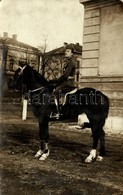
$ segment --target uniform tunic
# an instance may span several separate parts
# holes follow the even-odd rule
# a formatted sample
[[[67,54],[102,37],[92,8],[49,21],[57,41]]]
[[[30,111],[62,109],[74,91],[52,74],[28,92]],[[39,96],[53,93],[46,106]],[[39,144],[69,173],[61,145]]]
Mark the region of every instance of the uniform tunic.
[[[63,73],[62,76],[59,77],[56,82],[57,84],[56,90],[55,90],[54,94],[57,95],[58,95],[59,91],[62,93],[66,93],[75,88],[76,87],[75,80],[75,76],[76,64],[74,60],[73,61],[73,57],[71,58],[66,59],[64,65],[63,69]]]

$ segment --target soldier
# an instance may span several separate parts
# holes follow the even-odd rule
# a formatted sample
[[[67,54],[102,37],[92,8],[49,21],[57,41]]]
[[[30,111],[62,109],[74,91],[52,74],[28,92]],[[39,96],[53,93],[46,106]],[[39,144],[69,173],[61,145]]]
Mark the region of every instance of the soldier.
[[[55,96],[55,102],[57,110],[58,114],[57,112],[56,118],[58,119],[60,115],[59,99],[61,94],[62,94],[62,95],[67,93],[76,88],[75,79],[75,74],[76,64],[73,57],[74,52],[74,48],[73,50],[72,46],[67,46],[65,52],[65,58],[63,70],[63,74],[56,80],[53,80],[49,83],[55,83],[55,87],[56,87],[53,93]]]

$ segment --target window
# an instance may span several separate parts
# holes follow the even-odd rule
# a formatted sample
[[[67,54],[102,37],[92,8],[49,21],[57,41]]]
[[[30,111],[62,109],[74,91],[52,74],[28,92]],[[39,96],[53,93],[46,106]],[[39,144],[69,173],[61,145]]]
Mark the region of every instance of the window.
[[[14,61],[15,60],[11,58],[9,64],[9,70],[12,71],[13,71]]]

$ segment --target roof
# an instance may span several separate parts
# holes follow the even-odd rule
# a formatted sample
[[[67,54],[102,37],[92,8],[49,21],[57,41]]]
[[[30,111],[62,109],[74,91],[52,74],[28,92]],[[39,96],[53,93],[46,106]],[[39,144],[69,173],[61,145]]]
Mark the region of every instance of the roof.
[[[55,55],[64,54],[67,46],[68,47],[69,47],[73,49],[74,53],[79,54],[83,53],[82,52],[82,46],[78,44],[76,44],[70,43],[69,45],[68,43],[66,47],[64,46],[58,48],[50,51],[45,54],[50,55]]]
[[[79,0],[81,4],[82,3],[86,3],[87,2],[92,1],[94,0]],[[118,0],[121,1],[123,4],[123,0]]]
[[[11,45],[18,46],[24,48],[33,50],[38,51],[39,51],[38,48],[32,46],[24,43],[22,42],[18,42],[20,41],[15,40],[12,38],[6,38],[0,37],[0,43],[2,43],[4,45]]]
[[[78,0],[81,2],[79,3],[84,3],[92,0]]]

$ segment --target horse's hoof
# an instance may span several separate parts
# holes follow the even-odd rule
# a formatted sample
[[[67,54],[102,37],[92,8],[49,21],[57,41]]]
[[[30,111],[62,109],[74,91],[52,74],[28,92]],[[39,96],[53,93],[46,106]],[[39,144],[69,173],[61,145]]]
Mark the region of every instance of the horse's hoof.
[[[46,160],[49,155],[50,151],[49,149],[47,153],[43,153],[39,159],[41,161],[42,161]]]
[[[82,126],[76,125],[78,126],[75,126],[76,129],[82,129]]]
[[[91,163],[92,162],[92,158],[88,157],[85,159],[85,163]]]
[[[96,161],[102,161],[103,159],[103,157],[101,156],[97,156]]]
[[[91,163],[93,159],[94,160],[96,157],[96,150],[94,149],[92,149],[89,156],[85,159],[86,164],[87,163]]]
[[[35,158],[40,158],[38,157],[42,156],[43,152],[40,148],[39,151],[35,154]]]

